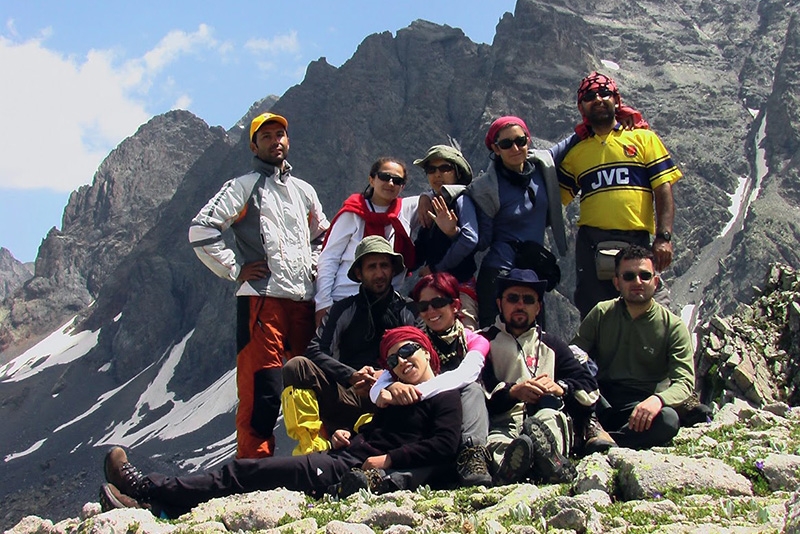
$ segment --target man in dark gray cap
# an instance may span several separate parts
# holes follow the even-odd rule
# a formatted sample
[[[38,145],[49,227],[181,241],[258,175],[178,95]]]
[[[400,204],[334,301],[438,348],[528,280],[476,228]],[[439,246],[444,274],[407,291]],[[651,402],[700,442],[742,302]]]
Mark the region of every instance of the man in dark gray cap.
[[[394,290],[391,284],[392,278],[405,269],[402,255],[395,252],[391,244],[381,236],[368,236],[363,239],[356,249],[353,263],[348,273],[348,278],[361,284],[358,293],[335,303],[320,325],[304,356],[297,356],[286,362],[283,368],[284,389],[281,400],[287,434],[299,443],[292,453],[298,455],[329,449],[331,444],[325,436],[331,436],[337,428],[353,429],[361,415],[375,411],[375,405],[369,400],[369,390],[378,376],[379,345],[385,329],[417,323],[416,315],[409,306],[409,301]]]

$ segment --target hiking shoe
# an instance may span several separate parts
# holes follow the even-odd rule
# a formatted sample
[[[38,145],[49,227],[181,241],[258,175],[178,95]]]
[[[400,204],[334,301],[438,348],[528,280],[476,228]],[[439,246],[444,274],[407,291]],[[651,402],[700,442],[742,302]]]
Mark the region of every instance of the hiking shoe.
[[[681,426],[690,427],[700,423],[710,423],[713,419],[713,410],[709,407],[701,403],[696,393],[691,395],[679,405],[675,409],[679,416]]]
[[[614,440],[602,426],[598,420],[596,414],[593,412],[586,422],[583,436],[584,442],[583,451],[585,455],[592,454],[596,452],[605,452],[611,448],[618,446]]]
[[[534,448],[531,438],[526,435],[522,435],[513,440],[507,447],[504,453],[503,458],[496,474],[495,481],[496,486],[512,484],[521,481],[528,475],[533,457]]]
[[[121,447],[115,446],[110,449],[107,454],[104,461],[104,469],[106,480],[122,493],[139,501],[147,501],[148,494],[152,484],[136,467],[129,463],[125,451]]]
[[[363,470],[358,468],[354,468],[343,476],[338,489],[338,496],[341,498],[346,498],[362,489],[367,490],[375,494],[382,493],[383,480],[386,476],[384,470],[373,469]]]
[[[533,461],[531,466],[533,473],[538,479],[547,483],[569,483],[576,477],[576,469],[568,458],[559,452],[555,438],[550,430],[543,422],[532,417],[527,417],[523,424],[523,432],[533,443]]]
[[[489,486],[492,484],[492,478],[489,472],[488,464],[489,454],[485,446],[469,446],[463,448],[460,452],[457,458],[456,463],[457,472],[461,486],[476,486],[480,485]]]
[[[144,508],[144,506],[135,499],[122,493],[117,487],[109,483],[101,485],[99,493],[99,497],[102,511],[104,512],[116,509],[129,508]]]

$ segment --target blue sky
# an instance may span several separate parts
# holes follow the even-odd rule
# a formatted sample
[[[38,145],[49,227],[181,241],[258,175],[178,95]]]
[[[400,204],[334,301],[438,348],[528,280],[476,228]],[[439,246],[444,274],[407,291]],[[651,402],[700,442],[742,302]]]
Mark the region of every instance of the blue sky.
[[[211,125],[233,126],[254,102],[270,94],[282,95],[289,87],[302,81],[308,63],[322,57],[336,67],[349,59],[365,36],[386,30],[396,32],[418,18],[461,28],[473,41],[491,43],[496,24],[505,12],[513,12],[515,0],[409,0],[398,2],[344,0],[300,2],[136,1],[46,1],[4,0],[0,5],[0,62],[4,77],[0,89],[0,142],[4,148],[0,164],[0,246],[8,249],[21,261],[34,261],[41,240],[52,226],[60,228],[63,209],[71,191],[91,182],[95,170],[106,154],[151,117],[172,109],[188,109]]]

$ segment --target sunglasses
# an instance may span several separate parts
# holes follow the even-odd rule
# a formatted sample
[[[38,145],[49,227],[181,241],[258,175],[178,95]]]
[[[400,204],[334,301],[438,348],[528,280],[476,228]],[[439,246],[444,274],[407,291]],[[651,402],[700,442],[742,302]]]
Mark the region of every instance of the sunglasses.
[[[607,100],[613,96],[613,92],[606,88],[601,88],[596,91],[592,90],[586,92],[581,99],[581,101],[586,103],[594,101],[599,95],[602,100]]]
[[[525,147],[528,143],[528,139],[527,135],[523,135],[513,139],[507,138],[499,140],[495,143],[500,149],[504,150],[508,150],[514,145],[520,148]]]
[[[627,282],[630,282],[636,279],[637,277],[643,281],[646,282],[652,279],[654,275],[654,273],[644,270],[638,272],[628,271],[622,273],[622,279]]]
[[[407,183],[407,179],[387,172],[377,172],[376,177],[382,181],[388,183],[390,182],[394,185],[399,186],[403,186]]]
[[[450,164],[441,164],[443,165],[436,166],[430,165],[425,167],[425,172],[430,175],[436,173],[437,171],[443,173],[451,172],[455,170],[454,166]]]
[[[440,309],[452,303],[453,299],[446,297],[437,297],[427,301],[418,301],[417,306],[419,311],[423,312],[427,310],[431,307],[435,309]]]
[[[504,296],[505,300],[511,304],[515,304],[521,301],[526,305],[533,305],[538,302],[538,298],[534,295],[527,294],[521,295],[517,293],[509,293]]]
[[[399,364],[399,358],[406,360],[413,356],[416,352],[422,348],[419,344],[412,342],[400,347],[397,352],[387,355],[387,368],[392,369]]]

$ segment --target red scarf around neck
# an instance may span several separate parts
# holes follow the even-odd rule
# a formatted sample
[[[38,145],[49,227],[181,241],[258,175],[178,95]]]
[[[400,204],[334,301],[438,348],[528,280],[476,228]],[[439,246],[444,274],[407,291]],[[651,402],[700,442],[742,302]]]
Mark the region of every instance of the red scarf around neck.
[[[354,193],[345,200],[341,208],[331,222],[332,228],[342,213],[349,212],[354,213],[365,221],[364,237],[374,235],[385,236],[385,227],[390,224],[395,231],[394,250],[402,255],[406,266],[415,266],[415,252],[414,245],[398,217],[402,204],[402,199],[398,198],[392,201],[385,213],[379,213],[371,210],[362,193]],[[327,244],[328,233],[325,239],[323,247]]]

